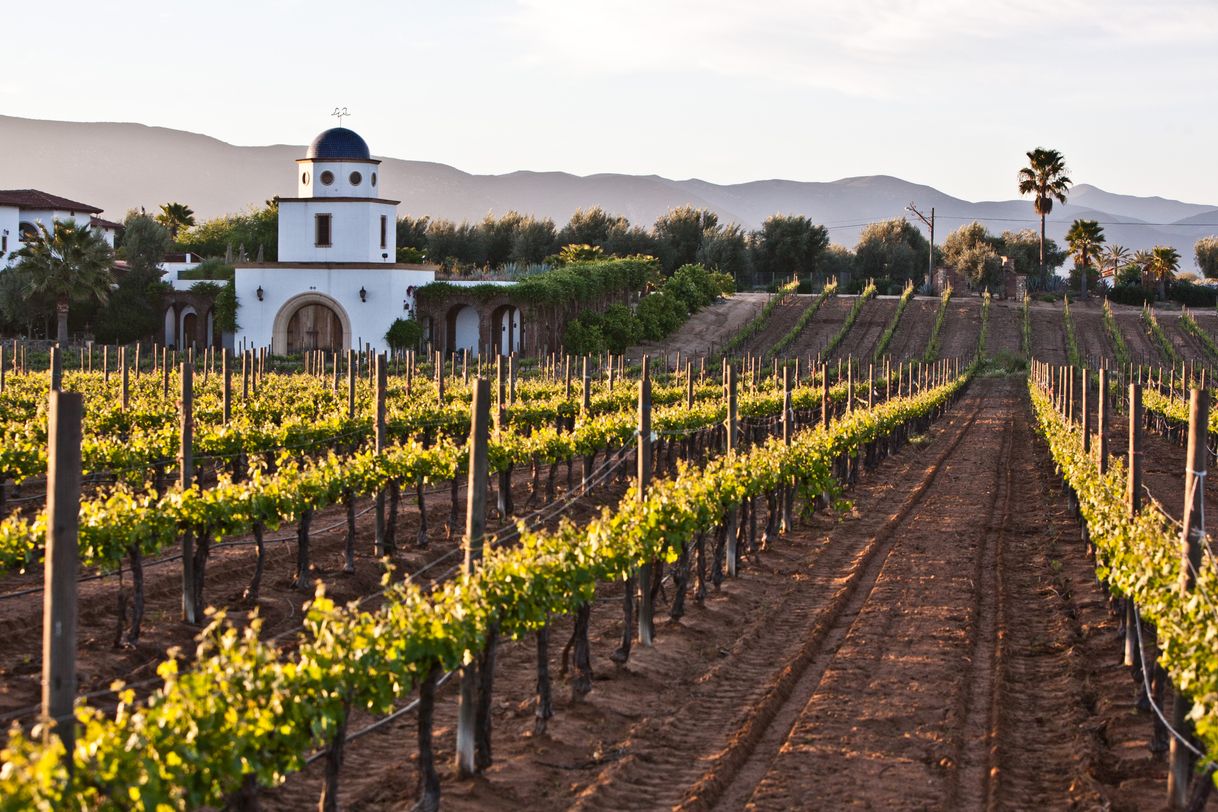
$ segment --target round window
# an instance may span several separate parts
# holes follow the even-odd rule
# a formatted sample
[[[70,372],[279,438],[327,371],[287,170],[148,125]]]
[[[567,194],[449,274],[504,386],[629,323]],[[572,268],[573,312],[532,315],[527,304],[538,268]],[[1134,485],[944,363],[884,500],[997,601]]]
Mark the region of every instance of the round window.
[[[350,174],[349,179],[351,186],[359,186],[362,180],[362,176],[360,172],[356,171]]]
[[[328,186],[332,184],[334,180],[334,176],[332,172],[328,170],[324,170],[321,174],[319,178],[322,184]]]
[[[370,182],[371,186],[375,187],[377,183],[377,172],[372,172]]]
[[[302,173],[301,180],[303,185],[309,185],[310,176],[307,171]]]

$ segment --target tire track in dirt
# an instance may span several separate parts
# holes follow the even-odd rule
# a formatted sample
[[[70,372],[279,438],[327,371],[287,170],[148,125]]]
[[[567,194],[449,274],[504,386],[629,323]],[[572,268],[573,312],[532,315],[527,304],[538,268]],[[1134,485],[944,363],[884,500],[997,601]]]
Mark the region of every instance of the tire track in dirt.
[[[579,809],[663,808],[677,805],[706,809],[716,798],[771,725],[817,652],[825,645],[825,638],[858,591],[865,592],[876,569],[872,563],[892,549],[894,531],[918,504],[942,469],[941,463],[967,435],[980,408],[981,397],[971,396],[969,406],[957,408],[934,446],[938,452],[931,462],[922,453],[902,462],[898,472],[860,490],[862,520],[837,527],[803,580],[793,583],[782,600],[747,633],[742,635],[728,658],[695,686],[684,705],[662,720],[650,720],[631,736],[632,755],[603,771],[580,799]],[[907,493],[896,513],[889,513],[887,498],[894,488],[904,489],[915,476],[921,481]],[[860,535],[868,541],[857,544]]]
[[[946,460],[945,486],[928,498],[901,528],[899,539],[836,651],[830,652],[819,685],[802,710],[747,804],[747,809],[836,808],[849,805],[891,808],[1025,808],[1096,804],[1099,795],[1086,780],[1093,744],[1084,725],[1095,700],[1088,695],[1087,660],[1076,651],[1083,635],[1061,573],[1066,541],[1073,534],[1064,509],[1048,523],[1034,506],[1063,499],[1044,500],[1049,484],[1038,471],[1028,413],[1017,382],[1005,381],[977,421],[972,441]],[[1073,542],[1074,563],[1087,563]]]
[[[1138,311],[1130,312],[1125,308],[1120,312],[1114,313],[1114,317],[1128,348],[1132,362],[1136,364],[1167,364],[1157,343],[1149,336]]]
[[[1071,318],[1080,352],[1085,363],[1094,368],[1098,366],[1101,359],[1106,360],[1111,366],[1117,363],[1116,354],[1103,322],[1103,313],[1095,304],[1089,303],[1071,303]]]

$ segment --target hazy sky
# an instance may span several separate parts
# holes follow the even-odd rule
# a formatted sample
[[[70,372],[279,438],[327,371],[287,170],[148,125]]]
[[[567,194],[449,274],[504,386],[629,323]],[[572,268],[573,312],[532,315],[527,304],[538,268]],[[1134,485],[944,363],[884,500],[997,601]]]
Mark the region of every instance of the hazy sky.
[[[1015,198],[1014,178],[1026,150],[1041,145],[1064,151],[1074,179],[1118,192],[1218,203],[1218,3],[1213,0],[921,0],[599,0],[522,0],[498,2],[405,2],[401,0],[207,0],[203,2],[56,0],[51,21],[9,31],[0,58],[0,113],[36,118],[138,122],[204,133],[238,144],[303,143],[333,123],[328,112],[343,104],[354,114],[347,122],[381,155],[446,163],[471,172],[498,173],[519,169],[633,173],[734,182],[776,177],[818,181],[863,174],[892,174],[973,200]]]

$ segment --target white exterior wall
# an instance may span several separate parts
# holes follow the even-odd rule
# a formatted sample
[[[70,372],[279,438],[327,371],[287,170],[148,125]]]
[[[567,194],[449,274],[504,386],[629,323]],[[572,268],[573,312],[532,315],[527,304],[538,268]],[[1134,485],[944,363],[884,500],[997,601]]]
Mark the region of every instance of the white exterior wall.
[[[366,161],[354,161],[350,162],[317,160],[313,161],[303,160],[298,162],[298,173],[297,177],[298,197],[354,197],[375,198],[379,196],[380,177],[378,164]],[[335,180],[329,185],[324,185],[319,178],[325,170],[333,173]],[[351,184],[351,173],[359,173],[361,181],[357,184]]]
[[[14,261],[10,258],[21,246],[19,240],[19,224],[20,220],[19,209],[14,206],[0,206],[0,237],[6,238],[7,250],[0,254],[0,268],[8,267]]]
[[[301,266],[293,267],[286,262],[271,267],[237,268],[235,285],[238,304],[237,322],[240,326],[234,337],[234,349],[270,346],[276,317],[288,302],[301,294],[318,294],[332,298],[345,313],[351,332],[349,349],[361,342],[371,344],[374,351],[388,350],[384,335],[395,319],[410,317],[415,309],[414,295],[407,291],[434,281],[434,271],[425,269],[383,268],[336,268]],[[362,287],[367,291],[366,301],[360,301],[359,291]],[[261,286],[265,297],[259,302],[256,291]]]
[[[338,201],[315,198],[307,200],[280,202],[278,216],[279,262],[323,262],[396,263],[396,208],[394,204],[363,201]],[[315,214],[331,213],[331,247],[315,246]],[[380,216],[386,216],[386,246],[380,247]]]

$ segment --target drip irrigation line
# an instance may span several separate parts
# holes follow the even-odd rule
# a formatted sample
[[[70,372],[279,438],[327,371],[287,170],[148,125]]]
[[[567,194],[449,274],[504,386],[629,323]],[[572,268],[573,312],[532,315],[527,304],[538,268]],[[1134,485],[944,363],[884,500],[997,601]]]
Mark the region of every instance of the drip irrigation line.
[[[1150,684],[1145,656],[1145,647],[1143,642],[1140,613],[1134,601],[1134,620],[1138,638],[1139,654],[1142,675],[1147,702],[1165,728],[1170,734],[1208,767],[1214,766],[1214,762],[1207,757],[1205,753],[1192,744],[1187,737],[1176,730],[1170,723],[1161,709],[1155,704]]]

